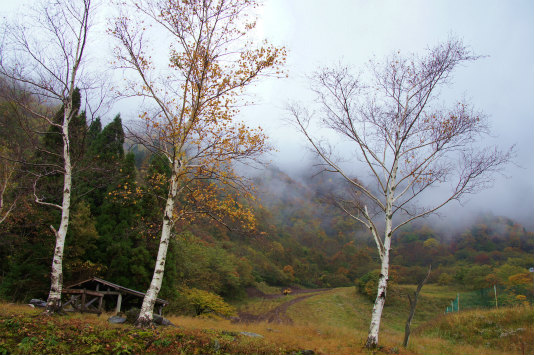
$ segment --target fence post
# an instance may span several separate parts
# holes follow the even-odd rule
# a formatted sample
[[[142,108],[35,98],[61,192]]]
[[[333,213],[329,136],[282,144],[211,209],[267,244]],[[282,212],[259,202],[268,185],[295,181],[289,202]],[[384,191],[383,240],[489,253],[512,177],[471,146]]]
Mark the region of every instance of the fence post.
[[[460,310],[460,304],[459,297],[459,293],[457,293],[457,312],[461,311]]]
[[[529,270],[530,273],[534,273],[534,267],[530,267]],[[533,279],[534,281],[534,276]]]

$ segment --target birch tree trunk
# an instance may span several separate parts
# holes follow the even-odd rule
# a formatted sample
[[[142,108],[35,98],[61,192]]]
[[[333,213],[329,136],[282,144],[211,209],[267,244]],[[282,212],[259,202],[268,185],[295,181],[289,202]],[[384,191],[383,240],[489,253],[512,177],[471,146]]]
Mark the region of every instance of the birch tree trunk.
[[[61,297],[63,281],[63,267],[62,265],[65,241],[69,223],[71,194],[72,186],[72,169],[70,153],[69,124],[74,113],[72,105],[72,94],[66,106],[62,126],[63,151],[64,169],[64,180],[62,201],[61,210],[61,219],[59,229],[56,231],[52,225],[51,227],[55,234],[56,240],[51,270],[51,286],[47,302],[46,313],[52,313],[58,311],[61,306]]]
[[[377,296],[373,308],[368,336],[365,347],[369,349],[375,348],[378,344],[378,337],[382,313],[386,298],[389,270],[389,256],[391,245],[391,241],[393,226],[393,214],[392,214],[395,195],[395,190],[396,178],[398,167],[398,159],[395,159],[389,176],[387,187],[385,193],[386,200],[385,213],[385,227],[383,247],[383,251],[380,255],[381,261],[381,270],[378,283]],[[398,152],[398,143],[396,146]]]
[[[391,233],[391,226],[390,229],[386,231],[386,237],[384,243],[384,252],[381,258],[381,270],[378,283],[377,296],[373,307],[370,326],[367,340],[365,346],[367,348],[375,348],[378,344],[378,337],[382,312],[383,310],[386,298],[387,288],[389,273],[389,256],[391,240],[387,235]]]
[[[181,164],[178,160],[174,160],[171,178],[171,184],[167,198],[166,203],[163,220],[162,229],[157,258],[151,283],[145,295],[138,319],[135,322],[136,326],[143,328],[151,325],[153,318],[153,312],[157,297],[161,288],[164,272],[168,248],[170,241],[173,224],[173,215],[178,188],[178,177]]]

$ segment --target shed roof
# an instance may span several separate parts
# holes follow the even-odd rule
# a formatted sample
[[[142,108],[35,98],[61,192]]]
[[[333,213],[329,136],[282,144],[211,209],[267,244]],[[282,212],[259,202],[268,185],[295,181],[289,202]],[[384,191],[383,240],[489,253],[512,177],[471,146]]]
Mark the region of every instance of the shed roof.
[[[98,283],[109,287],[117,291],[117,292],[130,294],[139,297],[144,297],[145,293],[127,288],[117,284],[95,277],[91,278],[71,285],[65,288],[68,289],[74,289],[79,288],[84,285],[92,283]],[[158,298],[157,298],[155,303],[159,303],[163,305],[168,305],[168,301]]]

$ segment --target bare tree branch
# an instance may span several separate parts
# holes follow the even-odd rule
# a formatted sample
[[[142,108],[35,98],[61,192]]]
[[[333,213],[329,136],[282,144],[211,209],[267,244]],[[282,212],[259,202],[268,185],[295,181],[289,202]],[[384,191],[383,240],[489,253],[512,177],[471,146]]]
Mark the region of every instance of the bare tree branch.
[[[384,303],[387,284],[391,238],[394,232],[407,223],[436,212],[447,203],[455,200],[460,201],[464,195],[474,193],[491,185],[494,174],[501,171],[513,157],[513,149],[502,151],[495,147],[481,147],[479,141],[489,133],[486,115],[474,110],[468,102],[461,101],[450,109],[443,109],[435,105],[439,92],[438,88],[448,84],[453,71],[458,65],[478,59],[460,40],[452,38],[429,50],[425,56],[404,57],[397,52],[380,63],[376,61],[371,62],[371,80],[363,82],[351,75],[348,67],[325,68],[314,75],[312,89],[317,95],[317,103],[321,112],[319,122],[325,127],[350,140],[355,148],[360,163],[349,168],[342,168],[323,147],[322,143],[314,137],[311,123],[313,117],[296,105],[291,106],[289,110],[292,120],[316,153],[322,158],[328,170],[340,174],[358,193],[351,196],[361,199],[351,204],[344,200],[338,200],[336,205],[346,213],[369,229],[375,241],[382,262],[377,295],[366,346],[371,348],[377,346],[379,324]],[[446,183],[451,185],[451,192],[436,204],[419,207],[420,199],[431,187]],[[376,216],[370,216],[362,197],[380,212],[384,219],[383,238],[378,237]],[[378,188],[374,189],[349,176],[362,169],[369,172],[372,182]]]

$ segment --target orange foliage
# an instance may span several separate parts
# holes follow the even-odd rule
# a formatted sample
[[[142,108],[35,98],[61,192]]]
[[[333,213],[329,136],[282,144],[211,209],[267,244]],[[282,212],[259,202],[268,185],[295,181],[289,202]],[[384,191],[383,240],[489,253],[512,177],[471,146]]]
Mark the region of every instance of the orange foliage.
[[[242,228],[250,230],[254,228],[253,214],[239,200],[252,197],[250,184],[235,173],[233,162],[251,160],[270,150],[262,129],[250,127],[236,120],[240,105],[246,104],[242,98],[244,89],[263,75],[282,76],[281,67],[285,61],[287,51],[264,42],[258,46],[249,38],[256,21],[249,16],[259,2],[252,0],[206,1],[192,0],[157,2],[131,1],[130,5],[123,8],[132,10],[131,14],[117,18],[110,32],[120,44],[116,52],[121,66],[138,72],[138,81],[128,81],[121,94],[150,98],[153,105],[140,114],[147,133],[138,139],[142,144],[166,158],[171,168],[171,176],[154,176],[153,186],[160,186],[160,193],[165,193],[167,184],[177,184],[176,192],[179,200],[175,207],[175,221],[190,221],[193,213],[202,213],[220,220],[224,216],[234,220],[240,219]],[[153,26],[161,25],[172,41],[168,68],[158,67],[149,53],[144,38],[150,36]],[[233,196],[222,191],[237,190],[238,194]],[[141,18],[140,14],[147,15],[148,27]]]

